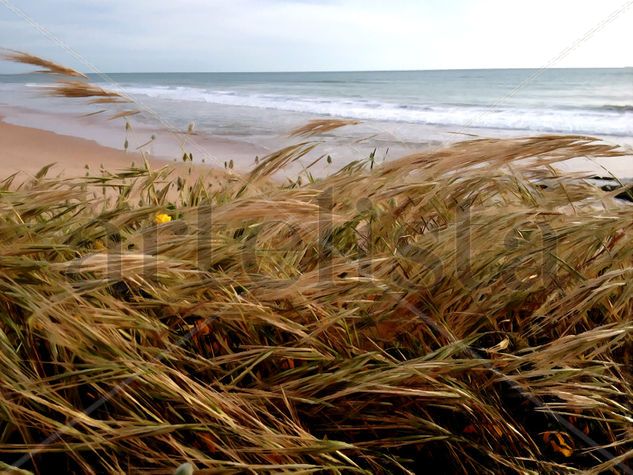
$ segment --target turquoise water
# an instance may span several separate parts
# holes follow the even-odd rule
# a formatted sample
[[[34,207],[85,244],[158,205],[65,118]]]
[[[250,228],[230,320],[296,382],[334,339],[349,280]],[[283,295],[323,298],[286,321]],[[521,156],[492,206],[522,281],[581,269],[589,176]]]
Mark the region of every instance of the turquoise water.
[[[198,127],[212,133],[242,134],[275,132],[287,116],[348,117],[372,121],[433,125],[459,129],[484,128],[523,131],[580,133],[622,136],[633,136],[633,68],[617,69],[479,70],[377,72],[239,73],[175,73],[109,74],[107,79],[95,76],[90,79],[109,87],[122,90],[172,123],[181,124],[195,121]],[[0,76],[0,102],[7,104],[23,104],[26,99],[41,107],[58,107],[58,99],[34,98],[37,86],[50,78],[34,75]]]

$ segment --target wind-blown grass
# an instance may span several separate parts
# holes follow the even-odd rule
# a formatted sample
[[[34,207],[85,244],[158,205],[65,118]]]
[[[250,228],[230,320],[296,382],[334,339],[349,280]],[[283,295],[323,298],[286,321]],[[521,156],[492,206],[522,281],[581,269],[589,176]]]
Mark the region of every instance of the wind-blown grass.
[[[63,80],[56,83],[49,92],[50,95],[59,97],[72,98],[91,98],[90,103],[95,104],[127,102],[131,102],[131,100],[125,97],[120,92],[110,91],[86,82],[78,81],[73,81]]]
[[[6,51],[3,55],[3,59],[19,63],[44,68],[33,72],[40,73],[76,77],[88,79],[86,75],[74,69],[28,53],[12,50],[8,50],[0,49]]]
[[[317,119],[309,121],[308,123],[291,131],[289,135],[294,137],[299,136],[312,136],[335,130],[344,126],[351,125],[356,125],[360,123],[359,121],[350,119],[339,119],[329,118],[327,119]]]
[[[134,472],[171,473],[185,461],[209,473],[373,473],[426,471],[430,473],[559,473],[624,471],[633,454],[631,366],[633,322],[633,215],[628,204],[574,176],[559,176],[550,166],[575,156],[619,156],[621,151],[584,136],[548,136],[509,140],[475,140],[370,167],[370,160],[360,160],[323,179],[281,185],[266,177],[305,152],[308,142],[267,157],[249,176],[220,185],[173,176],[169,169],[135,169],[80,178],[49,178],[44,172],[18,186],[9,178],[0,185],[0,459],[6,463],[44,474],[52,467],[72,473]]]

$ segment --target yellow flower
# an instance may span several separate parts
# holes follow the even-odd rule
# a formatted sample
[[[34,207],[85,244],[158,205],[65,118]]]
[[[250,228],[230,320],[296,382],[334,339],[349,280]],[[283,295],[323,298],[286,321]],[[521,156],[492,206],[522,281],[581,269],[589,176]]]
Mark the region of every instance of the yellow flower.
[[[156,224],[162,224],[170,222],[173,219],[168,214],[162,213],[160,213],[156,215],[154,220]]]

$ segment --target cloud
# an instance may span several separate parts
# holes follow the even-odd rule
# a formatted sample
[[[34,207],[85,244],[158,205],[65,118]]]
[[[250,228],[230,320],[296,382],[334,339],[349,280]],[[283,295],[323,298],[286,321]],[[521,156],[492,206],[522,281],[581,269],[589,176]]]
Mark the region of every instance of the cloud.
[[[442,1],[395,0],[391,2],[371,0],[181,0],[177,2],[162,0],[58,0],[52,3],[33,0],[11,1],[103,71],[202,71],[408,69],[494,67],[540,67],[617,7],[620,1],[604,0],[599,3],[587,0],[525,0],[510,2],[504,0]],[[564,66],[623,66],[632,61],[624,53],[623,45],[632,43],[631,10],[571,54],[559,65]],[[85,69],[60,48],[0,4],[0,45],[32,52]],[[0,71],[15,71],[19,67],[0,64]]]

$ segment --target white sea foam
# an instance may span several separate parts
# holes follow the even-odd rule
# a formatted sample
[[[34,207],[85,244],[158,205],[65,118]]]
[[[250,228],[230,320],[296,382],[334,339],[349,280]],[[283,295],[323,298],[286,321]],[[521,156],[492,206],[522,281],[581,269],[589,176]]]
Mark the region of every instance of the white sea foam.
[[[194,120],[204,129],[242,134],[275,133],[278,128],[290,126],[297,113],[312,116],[352,117],[369,121],[381,121],[446,126],[452,129],[482,128],[603,135],[633,136],[633,92],[631,88],[632,72],[624,69],[556,69],[539,72],[538,78],[524,82],[535,75],[536,70],[507,70],[291,73],[117,73],[111,75],[115,82],[124,86],[124,91],[176,123],[185,123]],[[47,85],[32,75],[0,76],[0,101],[10,104],[32,104],[45,110],[59,110],[60,99],[51,98],[40,90]],[[88,112],[89,107],[82,100],[72,101],[64,99],[65,107],[73,111]],[[279,111],[262,115],[262,110]]]
[[[129,95],[179,102],[191,102],[266,109],[369,120],[405,122],[422,124],[554,132],[597,134],[627,136],[633,135],[633,109],[629,106],[614,106],[602,105],[592,108],[487,107],[479,105],[438,105],[410,104],[346,97],[324,97],[303,95],[260,93],[179,86],[141,86],[137,85],[124,88]]]

